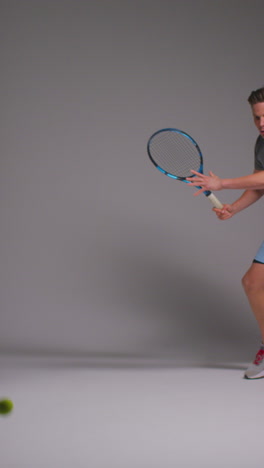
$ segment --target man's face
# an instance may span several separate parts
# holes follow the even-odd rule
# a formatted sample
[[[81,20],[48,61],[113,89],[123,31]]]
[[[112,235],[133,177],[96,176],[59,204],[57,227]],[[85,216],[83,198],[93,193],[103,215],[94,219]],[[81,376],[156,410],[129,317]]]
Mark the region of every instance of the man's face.
[[[262,103],[257,103],[252,105],[252,110],[254,122],[261,136],[264,138],[264,102],[260,102]]]

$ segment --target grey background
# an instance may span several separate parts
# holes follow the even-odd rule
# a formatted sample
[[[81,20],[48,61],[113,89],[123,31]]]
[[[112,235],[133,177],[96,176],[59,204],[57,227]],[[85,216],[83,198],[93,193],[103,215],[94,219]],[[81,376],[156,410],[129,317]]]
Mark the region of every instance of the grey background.
[[[211,170],[224,177],[244,175],[253,171],[253,147],[257,133],[253,125],[247,98],[251,90],[263,85],[263,54],[261,37],[263,1],[257,0],[183,0],[98,0],[94,1],[68,0],[2,0],[0,4],[1,58],[0,265],[0,351],[61,353],[87,356],[134,355],[173,357],[182,360],[247,360],[258,338],[258,331],[240,284],[240,278],[248,267],[263,237],[263,208],[260,202],[228,222],[219,222],[211,211],[211,203],[202,196],[194,199],[192,189],[159,174],[147,159],[146,146],[149,136],[157,129],[168,126],[178,127],[190,133],[199,143],[205,156],[205,171]],[[218,194],[222,201],[231,203],[240,193],[226,191]]]

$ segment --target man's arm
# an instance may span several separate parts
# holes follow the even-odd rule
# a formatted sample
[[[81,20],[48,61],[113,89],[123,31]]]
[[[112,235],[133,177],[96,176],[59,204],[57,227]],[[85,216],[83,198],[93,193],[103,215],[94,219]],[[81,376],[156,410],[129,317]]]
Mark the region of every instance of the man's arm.
[[[222,179],[222,189],[237,189],[256,190],[256,191],[264,189],[264,171],[256,171],[255,169],[254,173],[246,176],[230,179]]]
[[[264,193],[264,190],[256,190],[252,189],[254,190],[245,190],[241,196],[236,201],[231,204],[232,208],[234,214],[239,212],[245,209],[254,203],[262,197]]]
[[[248,207],[254,203],[260,198],[261,198],[264,193],[264,189],[263,191],[259,190],[246,190],[237,200],[230,205],[225,203],[222,209],[214,208],[213,209],[220,220],[225,220],[229,219],[239,212],[243,210]]]
[[[206,176],[195,171],[190,171],[196,176],[194,177],[187,178],[190,186],[198,186],[203,187],[193,194],[196,196],[205,191],[205,190],[214,191],[225,189],[245,189],[244,193],[234,202],[230,205],[224,205],[222,209],[213,208],[219,218],[223,220],[231,218],[235,214],[250,206],[262,197],[264,193],[264,170],[254,170],[253,174],[242,177],[230,179],[221,179],[211,172]]]
[[[264,190],[264,171],[255,170],[254,173],[246,176],[235,178],[226,179],[222,179],[210,171],[208,176],[195,171],[191,171],[195,176],[186,179],[191,186],[198,186],[203,187],[194,194],[197,195],[207,190],[212,191],[216,191],[226,189],[234,189],[257,190]]]
[[[239,212],[245,209],[254,203],[261,198],[264,194],[264,190],[249,189],[244,191],[242,195],[235,201],[230,205],[224,205],[222,209],[218,209],[214,208],[214,212],[215,211],[219,219],[225,220],[230,218]],[[254,173],[261,172],[255,170]]]

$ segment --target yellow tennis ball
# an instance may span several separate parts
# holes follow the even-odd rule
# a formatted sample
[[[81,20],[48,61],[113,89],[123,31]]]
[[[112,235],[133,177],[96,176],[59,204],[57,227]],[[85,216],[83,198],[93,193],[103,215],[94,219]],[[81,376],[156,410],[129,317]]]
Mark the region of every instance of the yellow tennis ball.
[[[13,409],[13,402],[9,399],[2,399],[0,402],[0,414],[2,415],[6,415],[10,413]]]

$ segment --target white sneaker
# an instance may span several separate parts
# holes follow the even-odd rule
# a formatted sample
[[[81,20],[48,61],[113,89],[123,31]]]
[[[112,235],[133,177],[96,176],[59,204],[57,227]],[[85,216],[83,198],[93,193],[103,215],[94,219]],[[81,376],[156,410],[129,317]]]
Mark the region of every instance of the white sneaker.
[[[256,355],[255,359],[252,364],[251,363],[243,376],[247,379],[255,379],[264,378],[264,349],[262,348],[261,348]]]

